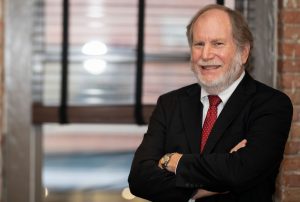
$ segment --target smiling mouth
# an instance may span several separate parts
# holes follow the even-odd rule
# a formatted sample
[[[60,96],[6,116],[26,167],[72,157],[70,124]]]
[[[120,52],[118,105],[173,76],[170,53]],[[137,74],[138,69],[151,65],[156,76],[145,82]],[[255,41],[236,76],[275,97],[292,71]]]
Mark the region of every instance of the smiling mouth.
[[[201,65],[201,68],[207,70],[220,68],[222,66],[220,65],[204,65],[206,66]]]

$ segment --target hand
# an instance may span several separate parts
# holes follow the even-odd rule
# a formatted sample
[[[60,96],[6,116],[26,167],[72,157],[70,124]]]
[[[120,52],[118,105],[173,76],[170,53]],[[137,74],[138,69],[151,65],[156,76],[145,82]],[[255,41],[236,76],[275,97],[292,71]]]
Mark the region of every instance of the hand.
[[[230,153],[236,152],[240,149],[246,146],[247,142],[246,138],[245,140],[244,138],[242,141],[238,143],[235,147],[230,150]]]
[[[177,166],[179,161],[182,156],[182,154],[176,153],[174,153],[170,158],[170,160],[166,168],[166,171],[167,169],[170,173],[171,172],[175,173],[176,171]],[[163,168],[162,166],[163,162],[163,156],[159,161],[158,165],[162,170]]]
[[[177,166],[179,161],[182,156],[182,154],[176,153],[174,153],[171,157],[167,167],[166,169],[171,172],[175,173]],[[212,196],[218,194],[225,194],[229,192],[214,192],[202,189],[198,189],[196,193],[193,197],[192,199],[197,199],[205,197]],[[240,149],[245,147],[247,143],[247,141],[248,140],[244,139],[242,141],[238,143],[235,147],[230,150],[230,153],[236,152]],[[162,166],[163,162],[163,157],[162,157],[159,162],[158,165],[162,170],[163,168]]]
[[[214,192],[202,189],[198,189],[196,193],[193,197],[192,199],[197,199],[205,197],[212,196],[218,194],[224,194],[229,192]],[[238,151],[240,149],[245,147],[247,143],[247,141],[248,140],[244,139],[242,141],[238,143],[235,147],[230,150],[230,154],[231,153]]]
[[[191,198],[195,200],[197,199],[206,197],[215,195],[220,194],[225,194],[229,192],[214,192],[202,189],[198,189],[196,193],[196,194]]]
[[[216,192],[212,192],[207,190],[202,189],[198,189],[196,193],[196,194],[191,198],[195,200],[201,198],[210,196],[215,195],[220,193]]]

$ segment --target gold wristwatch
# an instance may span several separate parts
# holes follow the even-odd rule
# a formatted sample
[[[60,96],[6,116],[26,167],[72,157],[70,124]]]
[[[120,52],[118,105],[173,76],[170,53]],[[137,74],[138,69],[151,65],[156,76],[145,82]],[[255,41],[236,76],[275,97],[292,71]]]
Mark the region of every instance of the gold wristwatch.
[[[162,158],[162,162],[161,164],[164,170],[165,169],[166,169],[171,158],[171,156],[175,154],[176,153],[169,153],[165,154]]]

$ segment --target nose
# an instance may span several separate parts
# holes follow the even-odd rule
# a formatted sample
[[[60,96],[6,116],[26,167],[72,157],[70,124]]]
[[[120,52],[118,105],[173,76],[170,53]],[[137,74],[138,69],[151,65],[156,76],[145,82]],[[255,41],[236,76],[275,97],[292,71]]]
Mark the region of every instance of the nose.
[[[210,46],[208,45],[204,45],[203,50],[202,48],[202,53],[201,55],[203,60],[209,60],[213,58],[213,54]]]

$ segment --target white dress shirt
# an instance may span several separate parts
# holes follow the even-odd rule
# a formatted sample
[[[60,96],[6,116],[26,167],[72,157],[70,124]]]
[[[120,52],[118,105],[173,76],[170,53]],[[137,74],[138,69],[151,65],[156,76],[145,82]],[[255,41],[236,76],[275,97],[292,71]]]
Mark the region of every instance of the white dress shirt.
[[[243,72],[237,80],[232,83],[229,87],[220,93],[218,95],[222,101],[218,106],[217,115],[218,117],[230,97],[241,81],[244,77],[245,75],[245,71],[243,71]],[[209,106],[208,94],[202,87],[201,90],[201,95],[200,100],[203,105],[203,111],[202,126],[203,126],[205,119]],[[195,202],[195,200],[191,199],[187,202]]]
[[[222,101],[218,106],[218,108],[217,112],[218,112],[217,116],[219,116],[219,115],[230,97],[241,81],[245,75],[245,71],[243,71],[243,72],[237,80],[232,83],[229,87],[220,93],[218,95]],[[204,90],[206,89],[201,88],[201,95],[200,100],[203,105],[203,109],[202,127],[209,107],[208,93]]]

